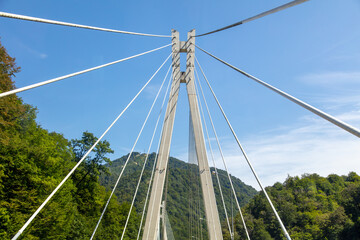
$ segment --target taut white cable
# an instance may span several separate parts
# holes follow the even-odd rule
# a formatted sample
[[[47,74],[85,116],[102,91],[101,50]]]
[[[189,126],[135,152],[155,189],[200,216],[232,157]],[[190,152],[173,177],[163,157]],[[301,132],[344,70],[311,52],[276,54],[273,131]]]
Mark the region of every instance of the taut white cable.
[[[271,14],[288,8],[302,3],[307,1],[309,0],[295,0],[293,1],[275,8],[259,14],[241,21],[235,23],[216,30],[202,34],[194,36],[196,37],[199,37],[222,31],[239,25],[252,21]]]
[[[215,171],[216,176],[220,194],[224,210],[228,227],[229,229],[229,233],[232,234],[232,230],[231,229],[227,211],[223,195],[222,188],[220,182],[218,173],[215,162],[212,148],[209,135],[207,126],[205,118],[204,113],[201,102],[200,97],[198,90],[198,88],[196,88],[197,96],[199,96],[199,98],[198,100],[201,113],[204,125],[208,143],[212,160]],[[199,77],[195,68],[195,72],[197,76],[197,81],[200,82]],[[204,94],[202,93],[202,95],[205,102]],[[202,92],[202,88],[201,91]]]
[[[216,101],[218,106],[222,113],[235,139],[245,158],[249,166],[259,185],[263,192],[273,211],[278,221],[285,236],[288,240],[291,240],[290,236],[287,231],[283,223],[267,193],[255,171],[247,155],[238,138],[227,117],[223,109],[214,92],[199,63],[196,57],[195,59],[196,61],[204,77],[204,78]]]
[[[23,232],[38,214],[47,203],[54,195],[66,181],[73,173],[77,168],[84,160],[90,153],[101,140],[107,133],[123,114],[129,107],[145,88],[150,82],[156,74],[161,68],[169,58],[172,55],[170,54],[166,59],[164,62],[160,67],[154,74],[145,84],[135,96],[124,109],[111,124],[100,137],[94,144],[81,159],[73,168],[67,175],[53,191],[41,205],[28,220],[12,239],[12,240],[16,240]]]
[[[169,117],[165,112],[162,129],[159,139],[158,153],[159,153],[162,136],[166,136],[168,127],[164,130],[166,131],[164,133],[163,131],[165,120]],[[175,91],[173,91],[174,87],[174,84],[171,84],[170,91],[169,96],[169,100],[173,97],[176,92],[176,89]],[[150,214],[150,219],[152,219],[155,201],[154,200],[151,208],[149,204],[148,209],[149,210],[151,210],[150,213],[148,211],[147,214]],[[147,194],[147,199],[149,194],[152,178],[153,179],[153,172],[149,184],[149,186]],[[158,180],[155,184],[154,182],[152,188],[157,188],[158,186]],[[150,238],[148,237],[150,233],[148,230],[146,234],[147,234],[145,239],[146,239]],[[174,81],[174,70],[173,68],[172,75],[172,81]],[[155,162],[153,167],[157,166]],[[146,201],[144,207],[144,209],[146,205]],[[174,95],[170,95],[172,92],[173,94]],[[141,224],[140,227],[141,229]],[[169,103],[168,101],[168,105]],[[177,90],[178,91],[178,88]],[[158,157],[158,154],[157,155]],[[154,172],[154,169],[153,170]],[[139,238],[139,235],[138,236]]]
[[[154,104],[153,104],[145,120],[137,137],[129,155],[126,161],[118,178],[109,197],[107,202],[98,221],[96,226],[90,239],[90,240],[94,237],[100,223],[102,219],[110,201],[121,178],[122,175],[128,163],[136,145],[139,139],[146,124],[152,110]],[[153,75],[151,78],[152,79],[163,66],[167,61],[170,58],[171,54],[170,54],[158,69]]]
[[[4,17],[23,20],[37,22],[51,24],[66,26],[71,27],[81,28],[93,30],[97,30],[101,31],[118,33],[136,35],[144,36],[159,37],[172,37],[168,35],[162,35],[150,34],[133,32],[103,28],[90,26],[71,23],[65,22],[46,19],[33,17],[22,15],[3,12],[0,12],[0,17]]]
[[[211,116],[203,90],[199,79],[198,77],[198,81],[199,85],[206,108],[208,115],[209,119],[211,123],[215,138],[216,138],[217,143],[222,159],[225,169],[227,173],[228,179],[230,183],[232,191],[234,195],[235,200],[240,214],[245,231],[248,239],[250,240],[250,238],[246,225],[240,206],[238,200],[236,196],[236,194],[230,175],[227,166],[222,150],[221,145],[220,145],[216,130]]]
[[[348,132],[360,138],[360,130],[334,117],[300,100],[281,90],[276,88],[269,84],[245,72],[217,57],[195,45],[196,47],[205,53],[224,64],[238,72],[255,81],[273,91],[293,102],[302,107],[317,115],[322,118],[330,122]]]
[[[164,46],[148,51],[135,55],[125,58],[115,61],[105,64],[101,65],[91,68],[80,71],[70,74],[55,78],[41,82],[27,86],[9,91],[2,93],[0,93],[0,98],[9,95],[28,90],[45,85],[68,78],[76,76],[85,73],[95,70],[112,65],[121,62],[149,53],[156,51],[171,45],[172,44],[169,44]]]
[[[132,201],[128,214],[126,221],[121,238],[121,240],[122,240],[125,234],[127,228],[128,222],[130,218],[131,213],[138,191],[142,178],[145,168],[148,158],[150,150],[152,146],[153,141],[158,125],[160,117],[160,114],[159,114],[153,133],[149,146],[144,163],[140,174],[139,178],[134,195]],[[159,90],[156,96],[152,106],[149,112],[149,115],[157,99],[164,84],[169,72],[171,65],[170,65],[167,72],[165,77]],[[167,89],[165,93],[164,98],[165,99],[167,92],[169,88],[171,80],[169,83]],[[162,104],[161,108],[161,110],[163,106]]]
[[[162,125],[162,126],[158,143],[156,155],[154,161],[152,170],[149,183],[147,192],[143,209],[142,214],[141,221],[139,227],[137,238],[137,240],[139,240],[140,235],[141,231],[142,224],[143,222],[146,209],[146,207],[150,191],[151,187],[151,182],[152,182],[156,164],[159,150],[160,146],[161,139],[163,128],[163,124],[164,126],[165,118]],[[166,94],[163,99],[162,106],[159,113],[158,119],[159,121],[162,112],[166,97],[167,94]],[[166,92],[168,92],[169,87],[172,80],[172,73],[171,76]]]

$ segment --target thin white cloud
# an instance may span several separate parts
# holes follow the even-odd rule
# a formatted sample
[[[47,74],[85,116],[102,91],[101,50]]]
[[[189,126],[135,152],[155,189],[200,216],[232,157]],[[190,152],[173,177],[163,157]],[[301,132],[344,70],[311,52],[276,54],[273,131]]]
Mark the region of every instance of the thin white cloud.
[[[291,130],[285,130],[276,134],[272,134],[264,133],[250,138],[244,141],[243,145],[248,154],[249,158],[258,174],[264,185],[268,186],[273,184],[278,181],[283,182],[288,175],[294,176],[306,173],[317,173],[323,176],[333,173],[340,174],[346,174],[351,171],[355,171],[359,172],[360,146],[360,139],[339,129],[335,126],[320,119],[309,117],[303,118],[303,125],[295,127]],[[241,178],[244,182],[253,186],[259,188],[237,145],[224,143],[223,146],[229,146],[224,149],[231,174]],[[353,112],[345,113],[338,117],[356,122],[360,125],[360,115],[358,110]],[[217,166],[222,166],[221,158],[217,155]]]
[[[22,42],[18,40],[17,42],[19,46],[29,53],[30,54],[38,58],[42,59],[46,59],[48,56],[48,55],[32,48],[26,45]]]
[[[314,85],[329,85],[333,86],[333,85],[354,84],[360,84],[360,71],[352,71],[344,72],[339,71],[335,72],[331,72],[315,73],[308,74],[301,77],[299,79],[303,82]]]
[[[343,106],[358,107],[360,106],[360,95],[352,95],[348,96],[334,96],[330,98],[329,96],[328,96],[321,98],[316,99],[320,102],[325,103],[330,106],[333,106],[330,108],[335,108],[335,109]]]
[[[43,53],[40,52],[30,48],[25,49],[31,54],[41,59],[45,59],[49,56],[47,54]]]
[[[298,119],[297,123],[291,126],[284,126],[262,132],[255,136],[250,136],[242,140],[243,146],[248,155],[251,162],[262,182],[266,186],[272,185],[276,182],[282,182],[289,176],[299,176],[306,173],[315,173],[325,176],[332,173],[339,174],[347,174],[351,171],[359,172],[360,168],[360,139],[348,133],[334,125],[314,115],[306,115]],[[223,136],[220,140],[225,155],[225,159],[230,173],[259,190],[259,187],[239,148],[231,136]],[[360,106],[357,101],[359,99],[355,96],[346,96],[343,104],[347,103],[347,107],[353,110],[349,111],[340,107],[333,110],[338,113],[335,117],[360,129]],[[216,165],[218,168],[225,169],[213,138],[211,140],[215,155]],[[179,155],[180,159],[187,159],[187,152]],[[329,98],[323,101],[329,103],[335,98]],[[209,163],[212,166],[211,156],[208,153]]]
[[[159,84],[153,84],[155,85],[150,85],[145,88],[144,91],[146,94],[146,98],[150,99],[154,99],[154,98],[158,92],[161,85]]]

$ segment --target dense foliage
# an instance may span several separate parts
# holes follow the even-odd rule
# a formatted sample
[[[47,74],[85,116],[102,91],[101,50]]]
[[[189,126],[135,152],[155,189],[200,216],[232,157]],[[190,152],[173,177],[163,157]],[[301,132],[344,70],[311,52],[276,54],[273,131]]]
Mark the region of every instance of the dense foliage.
[[[326,239],[331,240],[343,239],[346,240],[353,240],[360,239],[360,178],[356,173],[352,172],[345,176],[340,176],[332,174],[325,178],[315,174],[306,174],[301,177],[288,177],[284,184],[278,183],[266,189],[287,229],[293,240],[307,239],[322,240]],[[255,240],[259,239],[285,239],[272,211],[263,194],[256,195],[245,208],[245,219],[250,233],[251,239]],[[240,219],[237,215],[236,224],[236,239],[240,239],[240,236],[244,236],[243,228],[240,223]]]
[[[15,95],[0,98],[0,239],[11,239],[31,215],[40,205],[82,156],[97,139],[91,133],[85,132],[82,139],[69,141],[60,134],[47,131],[36,123],[36,109],[25,103]],[[105,188],[98,183],[99,172],[107,172],[103,162],[110,162],[106,155],[112,152],[109,143],[105,141],[101,141],[94,151],[77,170],[40,213],[22,235],[22,239],[82,239],[90,237],[93,230],[109,195]],[[110,203],[109,208],[96,235],[97,239],[119,239],[124,225],[129,207],[128,203],[119,204],[115,196]],[[0,43],[0,92],[8,91],[15,88],[12,78],[20,70],[15,63],[15,59],[9,56],[4,48]],[[134,234],[137,230],[139,220],[134,210],[125,239],[134,239]]]
[[[176,239],[189,239],[189,236],[200,235],[200,231],[204,239],[207,239],[205,216],[201,190],[199,182],[199,171],[196,165],[186,163],[175,158],[170,157],[168,170],[169,169],[165,186],[166,190],[166,206],[172,230]],[[131,202],[140,173],[147,154],[142,154],[135,152],[131,156],[125,172],[115,192],[119,201],[124,201]],[[156,154],[152,153],[149,158],[140,187],[135,205],[139,212],[142,211],[153,164]],[[101,175],[100,181],[108,190],[112,189],[123,166],[128,156],[128,155],[113,161],[109,169],[112,175]],[[246,185],[239,179],[232,176],[234,187],[238,195],[237,196],[240,201],[242,206],[249,202],[250,199],[257,194],[256,190],[250,186]],[[228,212],[231,212],[231,191],[229,182],[226,173],[222,170],[218,170],[218,172]],[[213,183],[217,201],[220,214],[221,221],[225,219],[225,215],[222,207],[220,195],[217,183],[216,177],[213,173]],[[215,170],[211,168],[212,173]]]

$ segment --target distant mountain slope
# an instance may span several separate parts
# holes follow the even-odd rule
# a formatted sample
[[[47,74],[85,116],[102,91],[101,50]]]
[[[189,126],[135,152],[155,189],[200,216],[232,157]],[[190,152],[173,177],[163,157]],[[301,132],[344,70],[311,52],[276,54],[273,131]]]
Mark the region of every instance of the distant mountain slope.
[[[202,230],[206,236],[205,230],[206,226],[205,220],[199,227],[199,218],[205,218],[204,210],[202,205],[201,188],[199,188],[197,165],[189,164],[178,159],[170,157],[169,166],[169,172],[167,186],[167,210],[172,228],[176,239],[189,239],[189,234],[193,235],[194,227],[189,225],[189,220],[198,225],[197,228]],[[125,201],[131,202],[135,189],[146,155],[138,153],[133,153],[122,178],[115,192],[117,199],[121,202]],[[149,159],[139,191],[135,205],[137,212],[141,213],[145,199],[152,168],[155,157],[155,153],[149,154]],[[108,189],[106,190],[111,190],[128,156],[127,155],[113,161],[109,168],[111,175],[109,176],[102,174],[100,178],[100,183]],[[249,202],[257,193],[255,189],[245,184],[239,179],[232,176],[234,187],[241,205],[243,206]],[[224,195],[226,205],[229,212],[231,211],[231,188],[225,171],[219,169],[218,172]],[[215,174],[212,174],[214,187],[221,220],[224,221],[225,217]],[[201,230],[196,230],[198,235]],[[193,200],[189,204],[189,199]],[[236,208],[234,203],[234,213]],[[210,171],[214,172],[213,167]]]

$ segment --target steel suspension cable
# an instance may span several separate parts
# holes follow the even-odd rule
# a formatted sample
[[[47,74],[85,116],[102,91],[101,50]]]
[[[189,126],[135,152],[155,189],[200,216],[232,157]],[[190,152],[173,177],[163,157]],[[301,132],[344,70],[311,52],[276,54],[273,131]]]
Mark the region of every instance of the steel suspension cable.
[[[165,131],[166,132],[161,131],[160,137],[159,140],[158,153],[160,149],[160,145],[161,141],[163,135],[166,136],[168,127]],[[149,212],[146,214],[150,214],[150,217],[149,219],[152,219],[154,207],[155,201],[153,201],[152,207],[148,206],[148,209],[151,209],[150,213]],[[174,97],[174,93],[173,95],[170,95],[172,93],[175,86],[174,87],[172,83],[172,85],[170,89],[169,100],[170,99]],[[164,116],[163,125],[164,127],[165,120],[170,116],[166,115]],[[148,239],[149,237],[150,231],[147,231],[147,234],[145,239]],[[151,180],[149,184],[148,192],[147,195],[147,199],[149,194],[150,188],[150,184],[152,180]],[[156,182],[154,186],[153,184],[153,188],[157,188],[158,186],[158,182]],[[172,80],[174,77],[174,68],[172,74]],[[152,177],[150,178],[153,178],[153,174],[152,172]],[[146,205],[145,203],[144,207],[144,209]],[[153,167],[155,167],[155,162],[154,165]],[[141,229],[141,224],[140,227]],[[166,112],[164,113],[166,114]],[[175,91],[176,93],[176,90]]]
[[[209,183],[207,179],[207,177],[205,181],[205,186],[213,185],[211,184],[213,183]],[[213,206],[214,205],[210,204],[210,211],[213,212]],[[214,231],[215,233],[216,231],[215,224],[212,224]],[[192,121],[190,117],[190,121],[189,121],[191,125],[192,129],[193,128]],[[210,192],[208,191],[207,190],[209,199],[211,199]],[[206,159],[208,159],[207,156],[207,152],[205,148],[205,153]],[[215,234],[215,239],[217,240],[217,236]],[[206,149],[206,146],[204,142],[204,146]],[[216,203],[216,198],[215,200],[215,205]],[[200,123],[201,125],[201,120]],[[205,138],[204,141],[205,143]],[[196,146],[195,147],[196,149]]]
[[[41,82],[27,86],[9,91],[2,93],[0,93],[0,98],[9,95],[21,92],[28,90],[48,84],[62,80],[82,74],[95,70],[105,67],[134,58],[153,52],[162,49],[171,45],[172,44],[170,44],[151,50],[138,54],[125,58],[105,64],[101,65],[91,68],[80,71],[70,74],[55,78],[51,79]]]
[[[147,203],[150,192],[151,186],[151,181],[152,183],[154,173],[159,151],[161,139],[163,128],[164,123],[165,119],[164,119],[161,130],[160,135],[158,142],[157,150],[151,174],[146,196],[144,206],[140,223],[137,238],[137,240],[139,240],[142,225],[144,218]],[[161,116],[161,115],[167,94],[166,93],[163,99],[162,105],[159,113],[157,122],[158,122]],[[173,75],[172,73],[171,76],[166,92],[168,92],[169,88]]]
[[[200,204],[201,204],[200,201],[200,175],[198,179],[197,190],[197,194],[198,200],[197,204],[198,212],[198,239],[202,239],[201,234],[202,229],[201,228],[201,221],[202,221],[201,217]]]
[[[130,217],[132,209],[134,205],[135,201],[138,191],[147,162],[150,150],[152,146],[153,141],[158,125],[160,117],[160,114],[155,125],[155,127],[153,133],[148,149],[144,163],[140,174],[139,178],[134,195],[132,201],[128,214],[126,221],[121,238],[121,240],[122,240],[125,234]],[[167,77],[169,72],[171,68],[171,65],[170,65],[167,72],[165,77],[161,85],[153,103],[153,105],[152,105],[148,115],[150,115],[151,112],[159,95]],[[171,81],[169,81],[168,87],[165,93],[164,98],[166,97],[169,86]],[[163,106],[162,104],[161,109]]]
[[[191,116],[191,112],[189,115],[189,128],[188,149],[188,164],[189,164],[187,169],[188,171],[189,187],[189,194],[188,192],[189,200],[189,219],[190,233],[189,238],[195,238],[194,233],[196,233],[195,228],[196,226],[194,225],[195,221],[194,206],[196,201],[194,192],[195,192],[193,185],[194,185],[196,178],[196,169],[191,165],[199,163],[195,152],[196,147],[195,145],[194,134],[194,130],[192,121]]]
[[[43,23],[59,25],[71,27],[82,28],[86,29],[102,31],[109,32],[125,34],[138,35],[142,36],[161,37],[172,37],[168,35],[158,35],[154,34],[140,33],[127,31],[117,30],[105,28],[91,26],[78,24],[71,23],[40,18],[16,14],[4,12],[0,12],[0,17],[3,17],[16,19],[30,21]]]
[[[350,133],[360,138],[360,130],[351,125],[344,122],[316,108],[311,105],[306,103],[281,90],[276,88],[269,84],[243,71],[219,58],[204,50],[198,46],[196,44],[196,47],[205,53],[217,60],[228,66],[238,72],[253,80],[262,85],[284,97],[302,107],[337,126]]]
[[[210,111],[208,107],[207,103],[199,78],[198,79],[198,84],[200,88],[204,102],[207,112],[212,128],[219,150],[224,166],[225,169],[227,173],[228,180],[229,180],[232,191],[233,194],[242,220],[242,223],[248,239],[250,240],[250,238],[246,225],[241,209],[240,205],[236,196],[236,194],[227,166],[223,152],[219,141],[215,127],[211,116]],[[229,227],[230,229],[230,225],[229,223]],[[230,233],[232,233],[231,230]]]
[[[170,54],[166,59],[162,65],[160,67],[146,83],[128,104],[123,110],[98,139],[93,145],[79,161],[66,176],[58,185],[53,191],[41,205],[33,214],[22,227],[12,239],[12,240],[16,240],[23,232],[38,214],[48,202],[55,194],[78,167],[85,159],[91,152],[95,147],[119,119],[135,100],[145,88],[151,81],[157,73],[169,58],[172,55]]]
[[[94,237],[100,223],[105,213],[107,208],[119,182],[126,167],[129,161],[139,139],[146,124],[149,117],[151,113],[156,100],[157,100],[158,95],[157,95],[152,106],[151,107],[141,128],[129,155],[122,169],[110,195],[106,204],[99,219],[91,237],[90,240]],[[170,58],[171,54],[170,54],[158,69],[154,74],[152,77],[152,79],[163,66],[168,60]]]
[[[196,199],[197,199],[196,203],[196,207],[195,212],[197,216],[198,219],[197,224],[197,239],[200,239],[200,220],[201,222],[200,215],[200,190],[199,192],[200,188],[199,186],[200,184],[200,173],[197,178],[196,185],[196,190],[197,194]]]
[[[192,231],[191,216],[191,196],[192,198],[191,189],[191,184],[189,184],[187,185],[188,201],[188,234],[190,239],[192,235]],[[192,182],[190,172],[190,164],[188,164],[187,167],[189,182]],[[190,131],[189,133],[189,140],[190,138]]]
[[[234,235],[235,237],[234,230],[234,218],[233,211],[234,213],[233,206],[233,198],[231,198],[231,213],[232,227],[232,231],[231,240],[234,240]],[[232,193],[231,195],[233,195]]]
[[[203,34],[196,35],[195,37],[199,37],[211,34],[218,32],[241,25],[248,22],[258,19],[271,14],[274,13],[275,13],[293,6],[294,6],[310,0],[295,0],[293,1],[275,8],[259,14],[254,16],[235,23],[216,30],[211,31]]]
[[[151,183],[153,179],[154,172],[157,160],[158,154],[156,153],[152,170],[149,183],[146,197],[143,210],[142,213],[142,215],[138,231],[137,240],[139,240],[140,235],[141,231],[141,229],[145,214],[147,202],[148,200],[149,194],[151,187]],[[162,138],[159,138],[158,147],[157,146],[158,151],[157,152],[159,151],[160,139]],[[162,134],[162,131],[161,132]]]
[[[170,169],[169,168],[167,172],[166,170],[165,182],[164,191],[164,195],[162,207],[162,214],[163,216],[159,218],[162,218],[162,222],[165,227],[165,228],[163,227],[163,231],[164,237],[166,234],[166,238],[168,236],[166,226],[166,211],[167,202],[168,186],[170,171]],[[159,235],[161,235],[160,224],[159,222]]]
[[[263,192],[273,211],[278,221],[285,236],[288,240],[291,240],[290,236],[287,231],[282,221],[275,208],[264,187],[254,169],[247,155],[238,138],[224,111],[220,103],[217,98],[215,93],[212,88],[202,68],[197,59],[196,57],[195,59],[205,79],[208,86],[211,91],[213,96],[216,101],[218,106],[222,113],[222,114],[226,121],[238,145],[249,166],[259,185]]]
[[[225,202],[220,181],[214,158],[214,156],[211,144],[207,126],[204,113],[200,99],[199,97],[199,105],[203,121],[206,134],[210,152],[213,164],[215,171],[217,181],[222,202],[225,214],[227,223],[229,229],[229,233],[232,234],[232,233],[229,220]],[[197,81],[194,83],[199,82],[199,77],[197,72],[195,68],[195,72],[197,76]],[[198,90],[198,88],[196,88],[197,96],[200,96]],[[203,99],[205,102],[204,94],[203,96],[202,95]]]

